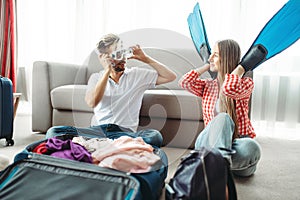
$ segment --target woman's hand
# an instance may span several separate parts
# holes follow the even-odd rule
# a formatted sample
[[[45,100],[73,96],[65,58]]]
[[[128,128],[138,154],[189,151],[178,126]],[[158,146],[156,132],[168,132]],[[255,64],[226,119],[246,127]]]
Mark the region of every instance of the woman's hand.
[[[232,72],[231,74],[235,74],[239,76],[240,77],[242,77],[245,72],[245,70],[243,66],[242,65],[238,65]]]
[[[204,64],[203,66],[196,69],[195,69],[199,74],[203,74],[204,72],[209,70],[210,68],[210,64],[208,63]]]

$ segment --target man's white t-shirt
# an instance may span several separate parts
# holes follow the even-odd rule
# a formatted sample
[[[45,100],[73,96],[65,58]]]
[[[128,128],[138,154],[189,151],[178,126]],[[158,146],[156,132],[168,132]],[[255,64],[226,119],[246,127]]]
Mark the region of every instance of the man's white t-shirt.
[[[95,116],[97,125],[108,124],[116,124],[125,128],[129,128],[133,131],[136,131],[138,126],[139,120],[139,115],[143,97],[144,92],[148,89],[156,87],[155,86],[158,75],[156,71],[149,69],[134,67],[130,69],[126,68],[123,74],[120,78],[119,83],[114,82],[110,77],[109,79],[102,99],[99,103],[94,109]],[[101,73],[96,73],[92,74],[88,82],[88,90],[94,88],[99,80],[102,76],[104,71],[99,72]]]

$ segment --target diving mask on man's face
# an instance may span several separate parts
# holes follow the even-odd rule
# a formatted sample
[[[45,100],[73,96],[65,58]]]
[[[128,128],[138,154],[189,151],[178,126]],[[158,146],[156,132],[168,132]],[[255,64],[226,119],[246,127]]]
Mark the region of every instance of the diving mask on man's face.
[[[133,56],[133,50],[130,48],[126,49],[123,49],[112,52],[112,58],[115,60],[120,60],[127,59]]]
[[[121,72],[125,70],[125,66],[126,62],[127,59],[133,56],[133,50],[130,48],[126,49],[123,49],[117,50],[113,52],[112,52],[111,56],[113,60],[112,65],[113,69],[117,72]]]

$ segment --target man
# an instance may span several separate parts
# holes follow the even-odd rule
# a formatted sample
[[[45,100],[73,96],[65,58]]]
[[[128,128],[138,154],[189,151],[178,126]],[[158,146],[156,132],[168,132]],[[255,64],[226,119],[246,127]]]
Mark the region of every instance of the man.
[[[122,49],[122,43],[117,35],[109,34],[102,37],[97,46],[99,53],[99,59],[100,63],[104,69],[97,73],[92,74],[88,82],[88,87],[85,99],[88,105],[94,109],[97,125],[86,128],[80,128],[61,126],[50,128],[47,132],[47,138],[66,133],[82,135],[87,136],[106,137],[113,139],[125,135],[133,137],[142,137],[146,143],[159,147],[162,145],[163,139],[159,131],[152,129],[137,131],[139,120],[139,114],[142,102],[144,92],[148,89],[153,88],[158,85],[176,80],[176,74],[166,66],[152,58],[143,51],[139,45],[131,47],[131,55],[126,54],[126,52],[119,51],[116,55],[115,52]],[[154,70],[136,67],[130,69],[126,68],[126,62],[128,55],[130,59],[135,59],[151,66]]]

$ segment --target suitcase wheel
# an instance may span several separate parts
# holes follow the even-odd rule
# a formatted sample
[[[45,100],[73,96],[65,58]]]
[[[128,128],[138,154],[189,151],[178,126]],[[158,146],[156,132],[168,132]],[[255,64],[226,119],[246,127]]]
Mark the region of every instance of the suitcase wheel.
[[[14,140],[12,139],[6,139],[6,146],[13,146],[14,144]]]

